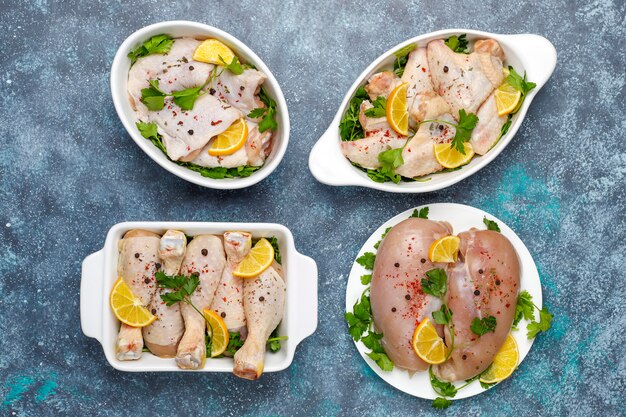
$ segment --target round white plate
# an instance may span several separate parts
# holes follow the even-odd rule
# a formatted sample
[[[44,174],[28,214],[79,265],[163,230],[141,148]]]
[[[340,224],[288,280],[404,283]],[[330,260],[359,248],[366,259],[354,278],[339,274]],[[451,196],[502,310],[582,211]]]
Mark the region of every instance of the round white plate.
[[[416,207],[417,209],[429,207],[429,220],[447,221],[452,225],[455,235],[472,227],[484,229],[483,217],[496,221],[501,229],[501,233],[508,238],[516,250],[520,260],[521,270],[521,287],[520,291],[525,290],[531,294],[536,305],[542,308],[542,293],[539,275],[533,259],[525,245],[513,231],[502,221],[494,216],[479,209],[464,205],[448,203],[438,203]],[[417,372],[412,375],[407,371],[396,367],[390,372],[382,371],[375,362],[365,355],[368,350],[362,342],[358,340],[355,344],[360,354],[374,372],[393,387],[413,396],[426,399],[433,399],[439,396],[433,391],[430,382],[428,372]],[[346,311],[352,311],[354,305],[360,297],[366,287],[360,283],[360,275],[372,273],[354,261],[349,277],[346,292]],[[370,236],[357,255],[358,258],[366,252],[377,252],[373,245],[379,241],[386,228],[393,226],[408,218],[414,212],[412,208],[392,218],[382,225]],[[521,363],[528,353],[534,341],[526,338],[526,323],[523,319],[518,326],[519,330],[513,331],[519,350]],[[469,397],[486,391],[475,381],[457,393],[453,400]]]

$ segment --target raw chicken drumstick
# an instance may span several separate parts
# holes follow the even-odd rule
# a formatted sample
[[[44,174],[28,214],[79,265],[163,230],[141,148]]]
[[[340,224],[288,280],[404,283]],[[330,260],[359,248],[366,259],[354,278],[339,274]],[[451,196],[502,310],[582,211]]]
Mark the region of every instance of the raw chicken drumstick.
[[[190,305],[182,303],[181,310],[185,325],[185,332],[179,344],[176,359],[177,365],[183,369],[198,369],[203,367],[206,359],[206,351],[205,338],[206,322],[202,312],[211,305],[216,289],[222,275],[226,262],[224,251],[221,239],[213,235],[197,235],[188,245],[181,269],[181,274],[188,276],[195,275],[199,277],[200,283],[190,298],[197,311]]]
[[[118,265],[118,274],[129,287],[133,294],[140,299],[144,306],[148,306],[156,291],[155,279],[154,275],[157,269],[160,236],[152,232],[137,229],[128,231],[120,242],[120,251]],[[116,358],[123,361],[140,359],[142,353],[143,345],[142,329],[122,324],[116,342]]]
[[[161,295],[172,291],[168,289],[157,289],[153,297],[149,308],[153,315],[157,315],[157,320],[143,328],[143,335],[146,346],[156,356],[167,358],[176,357],[177,346],[184,332],[184,324],[180,309],[180,303],[169,306],[161,299]],[[160,240],[159,254],[163,267],[163,272],[167,275],[177,275],[183,260],[187,242],[184,232],[169,229]]]

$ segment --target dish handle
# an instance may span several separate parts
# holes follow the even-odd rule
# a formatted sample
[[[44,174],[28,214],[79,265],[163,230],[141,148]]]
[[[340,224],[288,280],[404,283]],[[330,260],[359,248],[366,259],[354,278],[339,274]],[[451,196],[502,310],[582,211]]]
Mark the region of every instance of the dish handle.
[[[81,327],[84,334],[89,337],[94,338],[101,342],[102,336],[102,318],[101,318],[103,294],[102,295],[104,267],[104,256],[103,249],[86,257],[82,264],[82,271],[80,291],[80,309]]]
[[[553,44],[547,39],[541,36],[533,34],[521,34],[517,35],[508,35],[516,47],[516,53],[523,63],[527,73],[528,79],[537,84],[535,91],[541,89],[551,76],[556,66],[557,60],[557,52]]]
[[[350,185],[361,185],[347,179],[354,178],[353,168],[347,159],[344,157],[339,145],[340,141],[337,123],[334,121],[313,147],[309,157],[309,169],[315,178],[320,182],[331,186]]]
[[[293,338],[296,345],[309,336],[313,334],[317,327],[318,315],[318,271],[316,262],[310,257],[297,253],[296,261],[297,296],[297,307],[301,314],[302,320],[297,327],[298,330]]]

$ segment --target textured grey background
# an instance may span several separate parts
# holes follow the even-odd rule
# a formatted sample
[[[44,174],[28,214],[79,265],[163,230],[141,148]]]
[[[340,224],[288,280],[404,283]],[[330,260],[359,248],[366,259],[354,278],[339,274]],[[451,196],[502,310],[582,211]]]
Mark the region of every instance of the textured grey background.
[[[624,415],[626,379],[623,334],[626,324],[624,288],[626,143],[624,137],[625,34],[624,1],[514,1],[332,2],[188,2],[1,1],[0,6],[0,367],[0,415],[359,415]],[[106,231],[115,223],[127,220],[266,221],[283,223],[293,231],[298,249],[316,259],[320,270],[318,331],[298,347],[293,365],[284,372],[264,375],[259,382],[247,382],[225,374],[124,374],[108,366],[98,342],[82,335],[79,320],[79,288],[81,259],[102,247]],[[539,337],[530,354],[512,378],[481,396],[457,402],[443,414],[432,409],[428,401],[412,398],[385,384],[368,368],[349,339],[342,316],[347,275],[354,256],[369,234],[388,218],[415,205],[444,201],[470,204],[495,214],[513,227],[534,255],[544,284],[544,301],[555,314],[553,330]],[[448,27],[465,27],[504,33],[538,33],[552,40],[558,51],[558,65],[552,78],[537,96],[522,127],[507,149],[488,167],[451,188],[426,195],[395,195],[358,188],[332,188],[317,183],[307,169],[308,152],[332,119],[346,91],[358,74],[378,55],[406,38]],[[129,34],[146,24],[173,19],[190,19],[216,26],[243,40],[263,58],[282,85],[291,112],[291,141],[282,165],[266,180],[244,191],[218,192],[191,185],[161,169],[132,142],[116,116],[109,93],[109,68],[117,48]]]

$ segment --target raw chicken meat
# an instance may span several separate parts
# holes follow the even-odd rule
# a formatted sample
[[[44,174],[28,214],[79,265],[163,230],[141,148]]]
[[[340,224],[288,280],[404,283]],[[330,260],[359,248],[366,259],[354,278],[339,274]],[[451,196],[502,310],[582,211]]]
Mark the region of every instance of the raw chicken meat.
[[[391,71],[384,71],[373,75],[369,80],[365,88],[372,102],[373,101],[380,96],[387,98],[394,88],[401,84],[401,80]]]
[[[428,65],[427,52],[426,48],[417,48],[410,53],[402,76],[400,81],[408,83],[407,96],[407,102],[411,126],[415,126],[420,122],[433,118],[441,114],[450,113],[450,107],[444,99],[435,93],[431,79],[430,71]]]
[[[499,116],[494,94],[492,93],[482,105],[478,111],[477,116],[479,120],[472,132],[470,142],[477,155],[485,155],[495,144],[499,138],[502,128],[507,121],[508,116]]]
[[[258,94],[261,86],[267,78],[266,74],[254,69],[245,69],[241,75],[236,75],[227,70],[222,71],[218,77],[215,84],[215,88],[220,99],[227,102],[242,112],[246,116],[255,108],[266,107],[264,103],[259,99]]]
[[[476,51],[469,54],[457,53],[453,51],[441,40],[435,40],[428,43],[427,50],[429,66],[431,73],[431,78],[436,92],[446,100],[452,109],[452,114],[457,118],[459,110],[464,109],[468,113],[475,113],[495,88],[501,84],[504,78],[502,71],[503,67],[502,60],[490,53],[498,54],[498,50],[490,44],[484,46],[489,52]]]
[[[229,332],[240,332],[245,339],[246,331],[246,323],[243,303],[244,291],[243,287],[244,283],[242,278],[233,276],[232,272],[248,253],[251,248],[251,234],[244,232],[226,232],[224,235],[224,245],[227,258],[227,263],[224,269],[221,280],[216,291],[211,307],[216,313],[222,317]]]
[[[155,279],[154,275],[157,269],[160,235],[151,232],[137,229],[128,231],[120,242],[120,251],[118,265],[118,274],[129,287],[135,297],[139,298],[144,306],[149,305],[156,291]],[[118,360],[135,360],[141,357],[143,345],[142,329],[122,324],[116,342],[116,356]]]
[[[282,320],[284,312],[286,289],[282,276],[271,266],[255,279],[248,279],[244,281],[244,308],[248,331],[248,335],[244,345],[234,354],[234,374],[239,377],[252,380],[257,379],[261,376],[264,368],[264,359],[266,348],[266,343],[270,335]]]
[[[406,137],[387,136],[383,133],[378,133],[368,137],[352,141],[345,141],[341,142],[342,153],[352,162],[363,168],[370,169],[376,169],[381,166],[377,156],[382,152],[391,149],[395,149],[403,146],[406,141]]]
[[[431,263],[428,254],[429,248],[435,240],[452,233],[452,228],[448,223],[416,218],[410,218],[394,226],[386,235],[378,249],[373,272],[370,293],[372,313],[376,330],[383,333],[382,344],[387,354],[397,367],[415,371],[422,371],[428,369],[428,365],[415,354],[411,342],[415,328],[425,317],[431,317],[431,313],[441,307],[441,299],[423,293],[420,280],[425,277],[425,273],[434,268],[446,268],[447,264]],[[442,336],[441,326],[437,325],[439,331]]]
[[[434,373],[441,379],[447,381],[455,381],[468,379],[480,373],[490,365],[510,332],[515,314],[517,299],[520,286],[520,265],[515,249],[506,237],[495,231],[471,229],[458,235],[461,239],[459,261],[449,270],[447,300],[448,307],[452,310],[455,330],[454,348],[447,362],[434,366]],[[497,318],[495,332],[489,332],[479,337],[470,328],[473,319],[477,318],[481,319],[490,316]],[[450,334],[446,327],[444,339],[450,345]]]
[[[218,284],[221,278],[226,262],[223,246],[220,238],[212,235],[197,235],[188,245],[181,268],[181,274],[188,276],[197,274],[201,282],[189,299],[200,312],[210,307]],[[206,358],[206,347],[205,340],[206,322],[203,315],[187,304],[181,304],[181,310],[185,325],[185,332],[179,344],[176,359],[177,365],[183,369],[198,369],[204,366]]]
[[[143,328],[143,335],[146,346],[155,355],[160,357],[171,358],[176,356],[177,346],[184,332],[184,324],[179,303],[169,306],[161,299],[161,295],[171,292],[171,290],[159,288],[154,295],[149,307],[153,315],[157,316],[157,320]],[[181,266],[185,252],[187,240],[184,233],[176,230],[169,230],[161,237],[159,249],[159,256],[162,261],[163,272],[167,275],[177,275]]]
[[[410,178],[418,177],[442,170],[443,166],[438,162],[434,154],[433,145],[439,143],[449,143],[455,135],[456,129],[448,123],[429,122],[421,125],[415,135],[409,141],[407,145],[402,152],[404,164],[396,168],[395,172],[405,177]],[[454,122],[453,117],[449,114],[445,114],[437,117],[437,119]]]

